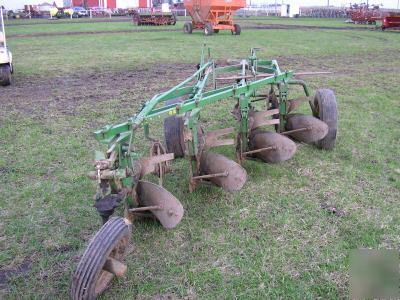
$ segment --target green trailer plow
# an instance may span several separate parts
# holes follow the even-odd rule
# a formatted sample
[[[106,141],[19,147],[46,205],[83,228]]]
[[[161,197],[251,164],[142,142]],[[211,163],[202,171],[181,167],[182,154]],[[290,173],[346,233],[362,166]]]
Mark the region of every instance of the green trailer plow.
[[[184,210],[178,199],[162,187],[163,178],[169,171],[170,161],[183,156],[188,161],[189,189],[193,191],[201,184],[217,185],[229,193],[241,190],[247,179],[247,174],[242,165],[248,159],[276,163],[290,159],[297,151],[296,141],[311,144],[323,149],[333,149],[336,140],[337,126],[337,108],[335,94],[330,89],[319,89],[312,98],[306,82],[297,79],[294,72],[281,70],[276,60],[262,60],[257,57],[256,49],[252,49],[248,58],[231,62],[220,67],[210,56],[210,51],[204,48],[200,63],[194,74],[170,90],[156,95],[144,104],[140,111],[123,123],[105,126],[95,132],[96,140],[108,147],[106,152],[96,152],[95,169],[88,175],[98,183],[95,199],[95,206],[104,222],[103,226],[90,242],[73,276],[71,287],[72,299],[93,299],[107,287],[114,276],[123,276],[128,268],[123,262],[125,250],[129,242],[133,220],[148,216],[156,219],[166,228],[175,228],[183,218]],[[222,100],[231,101],[233,110],[228,112],[236,121],[236,126],[206,132],[201,124],[200,115],[203,108],[218,104]],[[164,143],[152,137],[150,127],[152,119],[164,118]],[[215,147],[233,145],[236,162],[211,150]],[[138,154],[137,146],[145,143],[139,136],[139,129],[144,129],[144,136],[149,143],[150,155],[144,157]],[[310,115],[294,113],[304,103],[308,103],[311,111]],[[148,174],[155,174],[158,178],[157,184],[143,179]],[[124,217],[111,217],[115,210],[124,212]],[[304,93],[302,97],[291,98],[292,91]]]

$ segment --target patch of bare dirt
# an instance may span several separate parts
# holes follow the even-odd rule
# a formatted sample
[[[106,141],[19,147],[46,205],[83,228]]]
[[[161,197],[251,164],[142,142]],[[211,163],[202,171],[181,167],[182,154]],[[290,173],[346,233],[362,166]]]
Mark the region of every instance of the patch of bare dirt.
[[[181,31],[181,29],[156,28],[152,29],[140,29],[133,27],[132,29],[112,30],[107,30],[87,31],[83,31],[61,32],[42,32],[26,34],[11,34],[6,37],[9,38],[23,38],[40,37],[63,36],[87,35],[104,34],[128,33],[143,32],[164,32],[168,31],[172,32]]]
[[[36,119],[44,119],[53,118],[60,114],[74,116],[79,109],[96,109],[113,101],[113,106],[117,101],[119,106],[123,106],[129,108],[147,100],[155,94],[165,90],[177,84],[189,75],[195,71],[195,66],[186,64],[176,65],[160,65],[156,68],[137,68],[132,70],[83,73],[75,75],[69,75],[49,77],[27,76],[21,77],[16,75],[13,85],[1,89],[0,100],[3,106],[0,112],[0,120],[11,113],[24,115]]]
[[[37,25],[58,24],[75,24],[96,23],[108,23],[123,22],[132,21],[132,18],[128,17],[113,17],[112,19],[106,18],[108,19],[100,18],[102,19],[98,19],[92,18],[94,19],[79,20],[63,19],[65,20],[59,19],[55,19],[51,22],[44,20],[41,22],[19,23],[12,23],[17,21],[10,20],[6,25],[6,27],[11,26],[25,26]]]
[[[340,217],[347,215],[345,214],[347,213],[343,210],[342,210],[331,204],[325,203],[321,203],[321,209],[322,209],[333,215]]]
[[[0,270],[0,289],[6,288],[8,282],[10,278],[17,276],[24,276],[28,274],[31,269],[32,263],[32,262],[29,258],[25,258],[21,264],[17,267],[13,268],[5,268]]]

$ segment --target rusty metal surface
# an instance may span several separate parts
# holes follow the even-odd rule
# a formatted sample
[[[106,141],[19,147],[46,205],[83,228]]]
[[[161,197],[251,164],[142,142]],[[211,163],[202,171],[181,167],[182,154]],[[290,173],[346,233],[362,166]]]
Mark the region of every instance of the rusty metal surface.
[[[205,133],[205,148],[208,149],[212,147],[222,146],[225,145],[234,145],[235,141],[234,139],[218,139],[223,136],[234,132],[236,130],[232,127],[229,128],[225,128],[212,131],[209,131]]]
[[[168,154],[164,154],[148,157],[141,157],[139,160],[141,167],[141,177],[147,174],[154,173],[152,172],[157,173],[156,175],[158,175],[159,169],[160,171],[159,165],[174,159],[174,153],[166,153]],[[163,173],[164,173],[168,170],[164,170]],[[161,168],[164,169],[164,167]]]
[[[324,138],[328,132],[328,125],[324,122],[312,116],[299,114],[287,114],[286,130],[290,131],[293,130],[297,130],[289,134],[290,136],[299,141],[307,143],[311,143],[315,142]],[[298,130],[303,128],[307,130]]]
[[[279,114],[279,109],[269,109],[271,110],[259,111],[249,110],[249,126],[251,129],[255,129],[261,126],[270,125],[274,125],[279,124],[279,119],[268,119],[265,117],[273,116],[277,114]]]
[[[140,205],[145,206],[156,206],[161,207],[158,209],[150,210],[156,217],[165,228],[170,229],[176,227],[182,219],[184,212],[183,206],[178,199],[165,189],[160,186],[150,182],[140,180],[137,189],[138,197]]]
[[[211,152],[203,152],[200,165],[202,175],[213,174],[219,174],[227,172],[227,176],[219,176],[210,178],[211,182],[229,192],[235,192],[241,190],[247,180],[247,172],[239,164],[234,161],[229,159],[223,155]]]
[[[288,160],[294,155],[297,149],[296,145],[293,141],[286,137],[278,133],[266,131],[256,131],[251,134],[250,139],[250,149],[254,150],[261,149],[265,148],[265,151],[255,152],[254,156],[266,162],[271,163],[276,163]]]

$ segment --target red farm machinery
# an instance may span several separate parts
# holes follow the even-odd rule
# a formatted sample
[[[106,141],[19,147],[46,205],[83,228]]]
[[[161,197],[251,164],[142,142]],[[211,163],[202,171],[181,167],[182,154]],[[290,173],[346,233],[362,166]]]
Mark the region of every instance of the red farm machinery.
[[[246,6],[246,0],[240,0],[185,0],[184,4],[192,19],[192,22],[185,22],[183,29],[184,33],[192,34],[193,29],[199,29],[203,30],[205,35],[211,35],[220,31],[218,30],[230,30],[233,35],[240,35],[241,31],[240,25],[234,23],[233,17],[236,11]]]
[[[382,23],[381,28],[383,31],[389,28],[400,28],[400,13],[389,13],[388,15],[382,18]]]
[[[378,5],[372,5],[372,10],[368,4],[361,3],[363,4],[354,4],[350,5],[350,9],[347,10],[348,14],[354,24],[371,24],[369,25],[376,24],[376,20],[381,20],[383,16],[383,14]]]
[[[354,4],[350,5],[350,8],[346,11],[351,20],[355,24],[363,24],[376,25],[379,21],[381,25],[378,28],[385,30],[389,28],[400,28],[400,12],[394,12],[384,11],[379,8],[379,5],[374,5],[370,6],[367,4],[363,3],[361,4]]]
[[[175,25],[176,23],[176,17],[174,13],[170,12],[166,12],[150,10],[140,10],[138,11],[136,10],[132,12],[132,20],[134,24],[138,26],[147,25],[160,26],[171,25]]]

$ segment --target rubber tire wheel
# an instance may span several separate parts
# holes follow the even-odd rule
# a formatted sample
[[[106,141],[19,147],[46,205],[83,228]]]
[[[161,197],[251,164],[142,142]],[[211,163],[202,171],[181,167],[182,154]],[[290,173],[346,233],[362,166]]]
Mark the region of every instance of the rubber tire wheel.
[[[192,34],[193,28],[193,26],[191,22],[186,22],[183,27],[183,32],[187,34]]]
[[[219,29],[214,29],[214,33],[217,34],[219,33]]]
[[[0,66],[0,85],[3,86],[7,86],[11,84],[11,69],[9,65],[4,65]]]
[[[234,30],[231,31],[232,35],[240,35],[241,31],[241,28],[239,24],[234,24]]]
[[[175,158],[184,157],[184,145],[182,145],[183,141],[183,136],[184,122],[182,117],[175,116],[171,116],[164,119],[164,135],[166,147],[168,153],[174,153]],[[166,101],[166,105],[176,104],[182,101],[180,98],[177,98]]]
[[[131,224],[125,222],[125,219],[120,217],[113,217],[103,225],[90,242],[83,255],[72,278],[70,293],[71,299],[76,300],[89,300],[94,299],[107,288],[114,275],[102,269],[107,259],[110,255],[114,258],[120,260],[124,257],[126,249],[130,239],[131,233]]]
[[[169,25],[174,25],[172,26],[176,25],[176,22],[177,20],[175,15],[173,15],[172,18],[172,20]]]
[[[330,150],[334,147],[336,140],[338,128],[338,112],[336,98],[333,91],[329,89],[318,89],[315,96],[314,101],[314,116],[318,118],[324,122],[328,125],[328,132],[326,136],[322,139],[316,142],[316,146],[322,149]]]
[[[205,24],[204,29],[204,33],[206,36],[210,36],[213,35],[214,31],[214,29],[213,29],[211,24]]]

